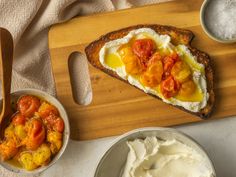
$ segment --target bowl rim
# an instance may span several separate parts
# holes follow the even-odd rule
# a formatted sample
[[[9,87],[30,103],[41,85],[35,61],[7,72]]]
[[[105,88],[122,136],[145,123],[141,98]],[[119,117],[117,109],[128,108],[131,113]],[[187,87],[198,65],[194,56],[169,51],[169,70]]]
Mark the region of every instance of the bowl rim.
[[[0,166],[8,170],[17,174],[38,174],[46,170],[53,165],[60,159],[68,145],[70,137],[70,127],[68,115],[64,107],[60,101],[55,97],[44,91],[43,91],[36,89],[29,88],[25,89],[22,89],[11,92],[11,96],[14,95],[20,95],[20,97],[27,94],[36,96],[40,97],[41,96],[44,98],[49,98],[45,100],[54,105],[56,102],[57,106],[56,106],[58,110],[59,108],[59,112],[63,112],[64,116],[64,117],[61,116],[64,122],[65,126],[65,128],[63,134],[63,138],[67,137],[65,138],[67,139],[63,139],[63,144],[60,150],[59,151],[53,158],[49,163],[48,165],[44,166],[42,166],[31,171],[28,171],[22,168],[19,168],[15,166],[12,168],[13,165],[12,165],[8,163],[8,165],[4,165],[2,164],[3,162],[0,163]],[[2,100],[3,99],[0,99],[0,103]],[[59,106],[60,108],[57,107]]]
[[[209,163],[210,167],[211,167],[213,172],[213,176],[211,177],[216,177],[216,171],[213,163],[206,151],[197,141],[190,136],[186,134],[181,131],[174,128],[164,127],[143,127],[145,128],[140,128],[132,130],[121,135],[115,138],[108,147],[104,150],[97,163],[94,170],[93,177],[97,177],[95,176],[97,175],[102,162],[103,162],[104,159],[108,154],[114,145],[115,146],[120,141],[124,138],[136,133],[140,132],[153,131],[167,131],[178,134],[182,136],[183,136],[188,139],[199,148],[206,157],[208,159],[206,159]]]
[[[210,30],[207,28],[205,19],[204,15],[205,17],[205,11],[208,4],[211,0],[204,0],[204,1],[201,6],[200,11],[200,23],[203,30],[207,35],[209,37],[215,41],[222,43],[227,44],[235,43],[236,42],[236,38],[234,39],[226,40],[228,39],[221,39],[212,34]]]

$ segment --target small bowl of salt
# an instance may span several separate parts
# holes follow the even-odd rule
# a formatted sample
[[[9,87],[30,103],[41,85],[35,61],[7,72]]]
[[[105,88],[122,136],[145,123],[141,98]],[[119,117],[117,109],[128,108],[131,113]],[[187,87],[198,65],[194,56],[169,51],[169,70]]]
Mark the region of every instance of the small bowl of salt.
[[[200,19],[202,27],[206,34],[211,38],[216,41],[223,43],[235,43],[236,41],[236,0],[205,0],[202,5],[200,12]]]

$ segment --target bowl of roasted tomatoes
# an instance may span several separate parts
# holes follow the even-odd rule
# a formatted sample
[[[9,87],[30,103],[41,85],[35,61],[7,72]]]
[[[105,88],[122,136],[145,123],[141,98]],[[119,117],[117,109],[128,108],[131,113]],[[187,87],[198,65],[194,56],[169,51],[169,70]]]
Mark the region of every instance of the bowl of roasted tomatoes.
[[[14,112],[8,125],[4,132],[4,139],[0,143],[0,157],[1,159],[0,164],[8,170],[18,173],[38,173],[43,171],[55,163],[62,155],[68,143],[70,131],[67,113],[61,103],[54,97],[42,91],[31,89],[17,91],[11,94],[12,110]]]

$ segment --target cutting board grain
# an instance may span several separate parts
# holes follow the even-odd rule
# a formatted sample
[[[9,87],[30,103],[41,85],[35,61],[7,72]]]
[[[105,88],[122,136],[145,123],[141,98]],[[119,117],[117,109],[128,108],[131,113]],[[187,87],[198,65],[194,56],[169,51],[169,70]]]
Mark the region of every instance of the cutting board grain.
[[[75,18],[65,23],[56,25],[51,28],[49,32],[49,45],[54,78],[55,80],[58,99],[63,103],[67,110],[69,115],[71,127],[71,139],[84,140],[108,136],[121,134],[131,129],[148,126],[169,126],[193,122],[203,121],[201,119],[172,107],[124,83],[105,74],[89,65],[90,76],[92,84],[93,94],[93,99],[91,104],[87,106],[82,106],[75,103],[73,99],[72,94],[68,69],[68,56],[75,51],[83,53],[86,45],[105,33],[125,27],[138,24],[157,24],[170,25],[191,30],[196,36],[192,43],[193,46],[208,53],[212,58],[215,75],[216,106],[213,114],[210,119],[216,119],[236,115],[236,44],[221,44],[213,41],[205,35],[200,25],[199,18],[199,12],[202,0],[181,0],[177,1],[153,5],[107,13]]]

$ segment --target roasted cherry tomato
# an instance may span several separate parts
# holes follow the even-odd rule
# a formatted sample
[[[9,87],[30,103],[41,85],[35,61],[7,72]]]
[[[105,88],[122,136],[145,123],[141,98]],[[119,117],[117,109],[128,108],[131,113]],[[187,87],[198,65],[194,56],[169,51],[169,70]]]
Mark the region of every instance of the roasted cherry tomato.
[[[161,61],[162,59],[162,57],[159,52],[155,52],[151,57],[147,64],[147,66],[150,66],[154,64],[158,61]]]
[[[144,74],[141,75],[140,80],[143,84],[144,85],[152,88],[157,86],[161,81],[163,72],[163,66],[160,53],[155,52],[157,53],[153,54],[151,58],[148,62],[147,69]]]
[[[59,113],[56,107],[52,105],[45,102],[43,103],[42,103],[40,107],[38,113],[39,111],[39,115],[43,118],[45,118],[49,116],[49,115],[53,115],[58,116],[59,114]]]
[[[171,76],[168,77],[168,78],[161,82],[161,92],[165,98],[169,98],[175,96],[178,92],[180,88],[180,86],[181,86],[179,82],[174,80],[175,79]]]
[[[123,61],[125,65],[126,72],[132,75],[134,75],[139,74],[143,72],[144,68],[138,57],[135,55],[128,55],[123,57]]]
[[[43,120],[45,124],[47,127],[47,129],[52,130],[53,128],[54,123],[57,117],[54,115],[53,114],[49,115],[49,116],[44,118]]]
[[[39,106],[40,108],[40,101],[37,97],[28,95],[24,96],[22,96],[19,100],[17,104],[17,107],[19,111],[23,116],[28,117],[32,117],[36,111],[38,111]]]
[[[54,130],[55,130],[61,133],[64,131],[64,122],[61,118],[57,118],[55,121],[53,128],[54,126]]]
[[[62,133],[55,131],[48,131],[47,136],[47,141],[50,142],[50,149],[52,153],[53,154],[57,153],[60,149],[62,145]]]
[[[28,170],[30,171],[35,169],[39,166],[35,164],[33,158],[32,152],[26,151],[25,152],[21,152],[19,155],[18,160],[23,167],[24,168],[27,170]]]
[[[45,129],[42,122],[40,120],[36,119],[32,119],[30,123],[29,121],[29,126],[28,131],[26,145],[27,149],[32,150],[34,150],[38,148],[43,142],[45,138]]]
[[[163,66],[161,60],[157,60],[159,61],[155,61],[157,62],[149,66],[146,72],[142,75],[141,74],[140,80],[144,85],[152,88],[157,86],[161,82],[162,78],[163,70]]]
[[[62,133],[64,129],[64,122],[61,118],[51,114],[52,115],[47,116],[49,117],[44,118],[44,121],[47,126],[48,129],[50,130],[54,130]]]
[[[178,94],[182,96],[186,96],[184,97],[192,95],[195,91],[196,89],[196,85],[193,80],[189,80],[181,84],[181,87]]]
[[[154,52],[155,48],[155,44],[153,40],[151,39],[137,39],[137,41],[136,39],[132,45],[132,49],[133,53],[139,57],[142,61],[146,63],[151,56]]]
[[[24,117],[21,113],[17,113],[16,116],[15,114],[12,120],[13,125],[16,125],[14,126],[19,125],[24,125],[26,121],[25,115]]]
[[[180,60],[179,59],[178,54],[174,52],[174,53],[168,56],[164,57],[163,61],[164,67],[164,79],[168,77],[169,75],[170,77],[172,67],[173,67],[176,62]]]
[[[140,60],[132,51],[131,47],[126,45],[124,45],[122,46],[118,49],[118,52],[121,57],[123,62],[124,62],[126,71],[128,73],[134,75],[142,73],[145,69],[144,64],[143,66]]]
[[[179,61],[175,63],[171,70],[171,74],[174,78],[176,80],[180,82],[181,83],[186,82],[188,79],[189,81],[189,79],[191,75],[191,70],[189,66],[184,62],[183,61]]]
[[[123,44],[120,48],[119,46],[118,52],[121,57],[122,58],[129,55],[133,55],[135,53],[132,52],[132,48],[126,44],[124,46]]]
[[[0,149],[1,159],[3,160],[7,160],[11,158],[17,154],[18,150],[17,145],[16,147],[16,142],[12,139],[8,139],[10,140],[7,140],[0,144]]]

